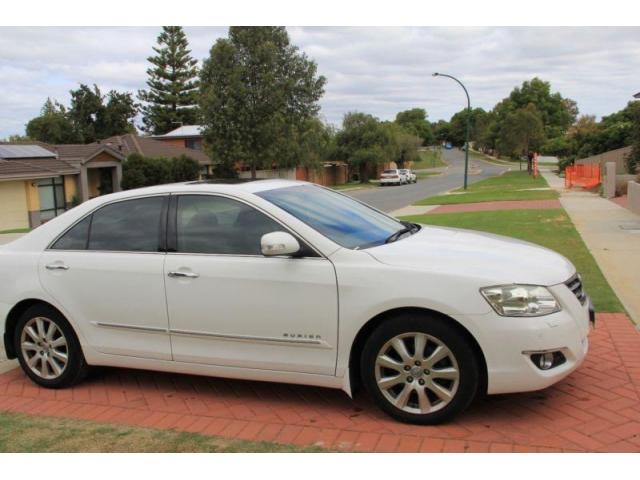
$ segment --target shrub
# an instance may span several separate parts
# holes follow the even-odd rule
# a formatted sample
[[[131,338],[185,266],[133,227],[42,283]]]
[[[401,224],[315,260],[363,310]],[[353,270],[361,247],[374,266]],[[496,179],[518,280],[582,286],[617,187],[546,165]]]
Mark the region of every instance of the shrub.
[[[160,157],[156,158],[150,157],[145,157],[139,154],[135,153],[128,156],[123,165],[123,169],[122,188],[125,190],[143,187],[183,181],[196,180],[199,174],[199,166],[196,161],[184,155],[180,157],[169,159]]]

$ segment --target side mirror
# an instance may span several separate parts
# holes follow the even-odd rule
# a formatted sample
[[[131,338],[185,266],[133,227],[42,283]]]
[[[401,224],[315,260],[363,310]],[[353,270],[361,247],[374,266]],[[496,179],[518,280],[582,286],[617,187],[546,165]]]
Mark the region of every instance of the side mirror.
[[[263,255],[268,256],[272,256],[293,255],[299,252],[301,247],[296,238],[287,232],[279,231],[268,233],[261,237],[261,250]]]

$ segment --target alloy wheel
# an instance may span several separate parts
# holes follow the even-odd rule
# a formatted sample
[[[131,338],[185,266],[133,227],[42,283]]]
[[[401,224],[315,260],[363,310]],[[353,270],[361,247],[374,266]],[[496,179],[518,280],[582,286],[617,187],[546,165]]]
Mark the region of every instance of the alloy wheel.
[[[20,345],[22,355],[26,364],[38,377],[49,380],[55,379],[61,376],[67,367],[69,356],[69,349],[67,340],[62,331],[54,321],[45,317],[34,317],[27,322],[21,332]]]
[[[452,401],[460,383],[460,372],[456,358],[445,343],[433,336],[418,331],[397,335],[385,343],[377,354],[375,362],[375,377],[377,385],[383,395],[393,406],[407,413],[420,414],[428,414],[442,409]]]

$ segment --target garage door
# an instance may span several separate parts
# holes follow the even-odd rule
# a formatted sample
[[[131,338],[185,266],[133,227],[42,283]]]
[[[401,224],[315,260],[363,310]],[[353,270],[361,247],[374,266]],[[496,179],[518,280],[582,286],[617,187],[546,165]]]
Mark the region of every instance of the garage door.
[[[14,229],[25,228],[29,228],[27,202],[24,181],[12,181],[8,182],[0,182],[0,231]]]

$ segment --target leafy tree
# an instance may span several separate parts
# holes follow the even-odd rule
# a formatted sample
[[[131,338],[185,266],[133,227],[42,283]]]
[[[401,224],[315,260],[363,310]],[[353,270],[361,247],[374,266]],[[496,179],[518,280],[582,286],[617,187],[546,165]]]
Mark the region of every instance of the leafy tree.
[[[495,110],[498,115],[498,122],[502,125],[509,114],[519,109],[525,108],[530,104],[534,104],[539,113],[545,130],[545,135],[550,139],[564,134],[576,119],[578,111],[575,101],[565,98],[559,93],[551,93],[551,84],[536,77],[531,80],[523,82],[522,86],[514,88],[508,97],[495,106]]]
[[[397,124],[409,133],[420,138],[423,145],[432,145],[435,141],[435,137],[432,130],[431,125],[428,121],[426,110],[419,108],[415,108],[400,112],[396,115],[395,122]]]
[[[444,120],[440,120],[437,122],[432,124],[432,128],[436,141],[441,143],[448,141],[450,135],[451,129],[451,124]]]
[[[29,121],[26,126],[26,133],[29,138],[47,143],[55,144],[74,143],[78,141],[78,137],[68,116],[66,108],[58,102],[47,98],[41,110],[40,116],[34,118]]]
[[[346,160],[350,167],[359,171],[359,176],[362,183],[368,182],[371,168],[383,163],[388,159],[391,140],[391,136],[389,132],[378,119],[371,115],[357,112],[350,112],[344,116],[342,128],[336,135],[336,151],[338,156]]]
[[[94,84],[93,89],[82,83],[78,89],[70,91],[71,97],[71,107],[68,112],[68,116],[73,126],[74,131],[80,142],[89,143],[115,135],[135,132],[133,121],[137,112],[137,106],[130,92],[122,93],[112,90],[108,92],[107,97],[103,96],[98,86]]]
[[[404,168],[407,163],[417,160],[418,154],[418,147],[422,145],[422,139],[413,133],[409,133],[400,126],[395,123],[384,123],[389,135],[389,141],[387,150],[388,154],[388,160],[394,161],[400,168]]]
[[[5,138],[5,139],[1,140],[2,142],[13,143],[24,143],[32,141],[32,140],[29,136],[17,134],[12,134]]]
[[[147,70],[148,80],[147,79],[148,90],[138,91],[138,97],[144,104],[142,108],[144,131],[153,134],[164,134],[180,125],[190,125],[198,123],[199,116],[198,107],[199,84],[197,66],[197,62],[191,55],[187,39],[182,27],[176,26],[164,26],[161,33],[157,38],[157,46],[153,47],[155,54],[147,59],[153,66]]]
[[[631,174],[640,173],[640,107],[638,102],[634,102],[633,107],[633,127],[631,136],[632,144],[631,152],[626,160],[627,171]]]
[[[453,145],[458,146],[464,145],[466,132],[467,118],[470,117],[470,133],[469,140],[473,141],[477,140],[478,134],[477,126],[488,113],[482,108],[475,108],[470,111],[470,114],[467,109],[464,109],[454,115],[451,119],[448,139]]]
[[[519,109],[508,114],[500,130],[497,145],[500,153],[514,157],[527,153],[531,151],[539,150],[545,140],[544,125],[542,118],[535,105],[529,104],[527,107]]]
[[[297,164],[308,167],[319,168],[322,162],[335,156],[335,139],[336,133],[334,128],[330,125],[323,123],[318,117],[313,117],[305,121],[304,124],[295,129],[294,133],[296,137],[293,143],[295,148],[291,150],[293,157],[286,163],[293,164]]]
[[[316,74],[316,63],[310,60],[291,43],[285,27],[230,27],[228,38],[216,40],[201,71],[201,107],[205,139],[215,158],[229,169],[234,163],[239,161],[250,167],[254,179],[258,168],[282,166],[295,162],[296,142],[303,134],[299,129],[304,129],[319,110],[318,101],[324,92],[325,78]]]

